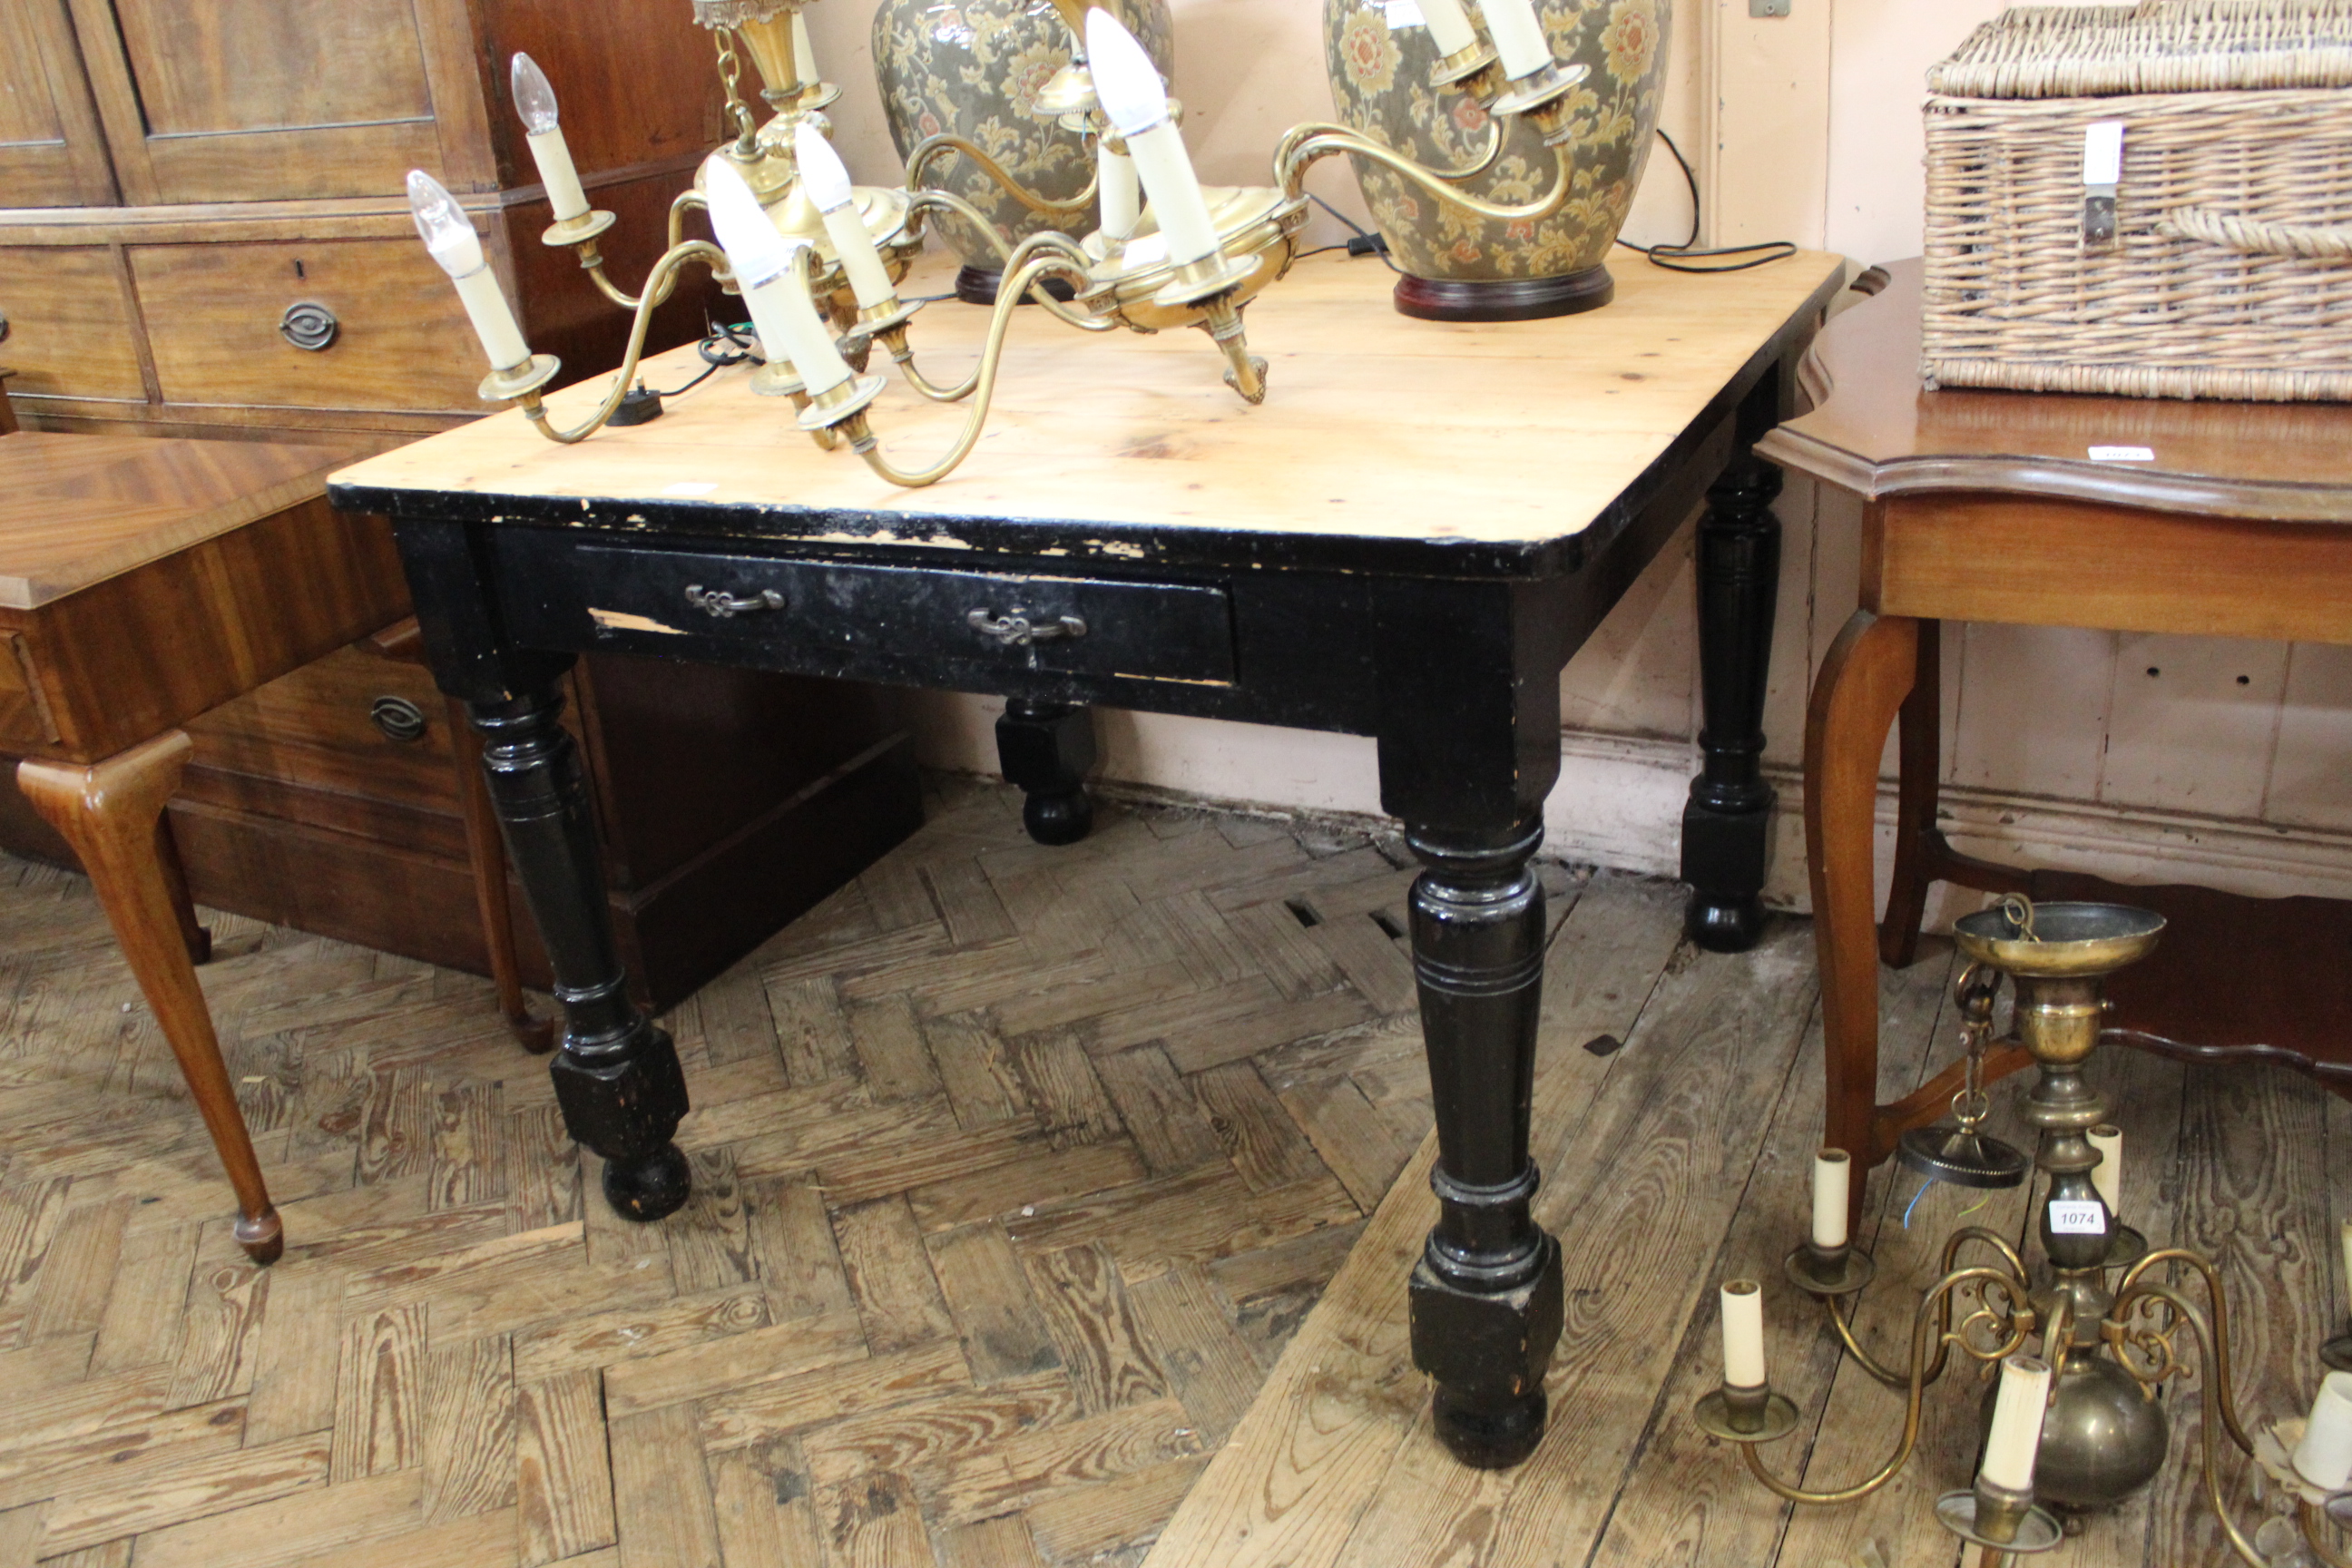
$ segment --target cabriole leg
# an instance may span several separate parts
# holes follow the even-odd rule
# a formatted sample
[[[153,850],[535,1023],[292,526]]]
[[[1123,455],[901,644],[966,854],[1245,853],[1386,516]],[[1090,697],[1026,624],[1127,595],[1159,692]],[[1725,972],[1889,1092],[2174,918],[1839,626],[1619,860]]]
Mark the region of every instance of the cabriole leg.
[[[1538,822],[1525,822],[1494,835],[1429,829],[1411,831],[1411,844],[1426,868],[1411,890],[1412,938],[1440,1152],[1432,1181],[1442,1208],[1410,1281],[1413,1363],[1434,1378],[1435,1433],[1456,1458],[1472,1466],[1503,1468],[1526,1459],[1543,1435],[1547,1406],[1542,1379],[1562,1325],[1562,1268],[1556,1242],[1537,1226],[1529,1209],[1539,1178],[1528,1153],[1532,1081],[1543,964],[1544,893],[1528,862],[1543,834]]]
[[[283,1254],[283,1226],[271,1202],[193,963],[188,933],[196,929],[174,852],[167,864],[168,830],[162,825],[165,805],[177,788],[193,745],[185,732],[173,730],[89,767],[27,759],[17,766],[18,785],[30,805],[67,841],[80,859],[144,996],[177,1061],[238,1200],[236,1241],[256,1263],[268,1266]]]
[[[562,700],[550,688],[499,701],[469,703],[471,721],[483,741],[483,763],[491,797],[548,954],[566,1021],[561,1049],[550,1068],[570,1136],[604,1158],[604,1194],[617,1213],[635,1221],[654,1221],[677,1209],[689,1194],[689,1166],[671,1139],[688,1105],[683,1075],[672,1040],[632,1003],[614,942],[595,836],[575,746],[558,721]]]

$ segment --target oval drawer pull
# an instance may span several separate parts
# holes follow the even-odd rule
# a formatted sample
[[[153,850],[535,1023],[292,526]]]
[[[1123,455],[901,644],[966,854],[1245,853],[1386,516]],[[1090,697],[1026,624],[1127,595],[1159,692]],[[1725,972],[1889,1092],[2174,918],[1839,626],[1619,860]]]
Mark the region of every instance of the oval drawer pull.
[[[1005,647],[1024,647],[1042,642],[1079,638],[1087,636],[1087,623],[1078,616],[1065,615],[1047,620],[1032,620],[1030,613],[1017,608],[1000,618],[983,607],[969,611],[966,622],[984,636]]]
[[[308,352],[323,352],[333,344],[340,331],[340,321],[330,309],[316,302],[303,301],[288,307],[281,319],[278,329],[282,338],[295,348]]]
[[[755,596],[738,596],[719,589],[707,589],[698,584],[686,587],[685,597],[689,605],[704,611],[715,618],[725,619],[741,614],[782,609],[787,602],[783,595],[774,589],[763,589]]]
[[[415,742],[422,738],[427,727],[426,716],[415,703],[396,695],[384,695],[375,699],[371,706],[370,716],[376,728],[388,739],[396,742]]]

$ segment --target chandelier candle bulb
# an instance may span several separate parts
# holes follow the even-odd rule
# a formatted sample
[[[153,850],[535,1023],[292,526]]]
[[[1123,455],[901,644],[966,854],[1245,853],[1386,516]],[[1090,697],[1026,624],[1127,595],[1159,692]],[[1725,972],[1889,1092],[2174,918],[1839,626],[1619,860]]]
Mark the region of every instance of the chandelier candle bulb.
[[[494,371],[510,371],[530,361],[530,352],[487,259],[478,235],[450,193],[424,171],[415,170],[407,177],[407,192],[416,225],[434,258],[452,279]]]
[[[1218,254],[1222,247],[1179,128],[1171,121],[1158,71],[1133,36],[1108,12],[1097,9],[1087,13],[1087,52],[1101,109],[1121,132],[1168,246],[1167,261],[1179,268]]]
[[[2112,1215],[2119,1215],[2122,1184],[2122,1131],[2116,1126],[2103,1124],[2091,1129],[2087,1135],[2089,1144],[2101,1154],[2101,1162],[2091,1173],[2094,1187]]]
[[[2031,1492],[2052,1375],[2049,1363],[2032,1357],[2012,1354],[2001,1363],[2001,1379],[1979,1476],[1989,1485],[2014,1492]]]
[[[2352,1373],[2331,1372],[2324,1378],[2312,1406],[2305,1433],[2291,1457],[2295,1470],[2309,1483],[2330,1492],[2343,1489],[2352,1475]]]
[[[1482,0],[1481,10],[1506,76],[1516,80],[1538,74],[1553,64],[1551,49],[1528,0]]]
[[[853,379],[806,290],[796,245],[782,239],[740,174],[721,161],[712,161],[705,182],[710,219],[769,358],[787,357],[812,397]]]
[[[1811,1240],[1816,1248],[1826,1250],[1845,1247],[1848,1243],[1848,1215],[1852,1163],[1846,1151],[1823,1147],[1817,1153],[1813,1173]]]
[[[1751,1390],[1767,1385],[1767,1372],[1760,1285],[1751,1279],[1733,1279],[1721,1286],[1720,1299],[1726,1386]]]
[[[517,108],[526,126],[528,145],[541,177],[555,221],[562,223],[584,216],[591,208],[561,128],[557,100],[547,77],[527,53],[518,53],[511,58],[510,83]]]
[[[1131,158],[1103,146],[1098,147],[1098,183],[1102,236],[1108,240],[1122,240],[1131,235],[1139,219],[1141,197],[1135,165]]]
[[[824,226],[862,310],[887,304],[896,297],[894,288],[856,203],[854,189],[845,165],[817,126],[804,119],[795,131],[795,153],[803,189],[822,213]]]
[[[1420,10],[1440,58],[1454,56],[1478,44],[1478,34],[1457,0],[1421,0]]]

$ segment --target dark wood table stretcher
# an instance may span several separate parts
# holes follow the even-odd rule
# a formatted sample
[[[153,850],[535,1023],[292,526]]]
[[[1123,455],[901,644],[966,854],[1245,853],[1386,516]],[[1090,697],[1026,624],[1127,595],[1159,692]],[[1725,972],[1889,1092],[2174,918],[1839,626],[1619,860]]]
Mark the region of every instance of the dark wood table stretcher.
[[[1900,1102],[1875,1104],[1879,963],[1909,963],[1932,881],[2046,897],[2118,896],[2167,910],[2176,922],[2158,957],[2110,981],[2111,1038],[2194,1058],[2284,1058],[2342,1087],[2352,1079],[2352,979],[2340,961],[2352,910],[2325,900],[2239,900],[2197,889],[2124,889],[1987,862],[1955,851],[1937,826],[1940,623],[1958,620],[2352,644],[2352,406],[2207,403],[1922,388],[1919,369],[1921,268],[1898,264],[1884,293],[1840,315],[1822,333],[1804,369],[1818,406],[1760,440],[1758,452],[1864,498],[1861,605],[1833,644],[1811,691],[1805,763],[1808,857],[1822,979],[1828,1099],[1824,1141],[1869,1166],[1888,1156],[1902,1131],[1941,1117],[1959,1082],[1957,1066]],[[1874,824],[1883,745],[1899,715],[1900,789],[1893,886],[1884,922],[1874,927]],[[2022,1050],[1997,1050],[1988,1068],[1998,1074],[2027,1065]]]
[[[1311,260],[1251,307],[1252,346],[1272,361],[1272,397],[1258,409],[1236,402],[1195,335],[1082,337],[1032,311],[1016,330],[988,437],[957,476],[929,490],[893,490],[845,450],[822,453],[736,369],[675,400],[661,420],[558,448],[509,413],[373,459],[336,477],[337,504],[392,515],[437,679],[473,707],[500,817],[568,1009],[554,1078],[571,1133],[606,1158],[605,1195],[625,1214],[656,1218],[685,1200],[688,1168],[671,1142],[687,1094],[670,1040],[630,1004],[604,911],[594,839],[552,683],[579,653],[609,650],[1003,694],[1050,714],[1093,703],[1376,736],[1382,795],[1427,868],[1413,890],[1412,932],[1438,1124],[1442,1216],[1412,1279],[1415,1361],[1437,1378],[1438,1430],[1456,1454],[1477,1464],[1515,1463],[1541,1434],[1541,1374],[1561,1325],[1559,1256],[1530,1217],[1529,1092],[1542,965],[1542,889],[1528,868],[1559,763],[1559,671],[1669,537],[1699,509],[1708,697],[1706,762],[1689,815],[1696,933],[1729,944],[1754,933],[1770,793],[1759,781],[1760,711],[1778,564],[1772,473],[1746,449],[1789,405],[1795,359],[1837,281],[1836,259],[1811,254],[1735,277],[1693,278],[1631,267],[1610,309],[1555,322],[1438,328],[1394,314],[1384,271]],[[964,416],[890,387],[875,421],[894,450],[938,451]],[[925,350],[950,363],[977,342],[984,313],[948,305],[924,316]],[[1007,752],[1007,774],[1067,790],[1066,770]],[[1034,642],[1001,635],[1013,617],[1085,631]],[[591,384],[551,400],[565,424],[603,389]],[[692,350],[648,374],[682,382]]]
[[[400,617],[407,599],[389,533],[379,520],[335,512],[324,499],[326,475],[349,454],[310,447],[19,433],[0,437],[0,750],[19,753],[18,788],[79,857],[142,989],[178,1061],[237,1195],[239,1245],[262,1264],[278,1257],[283,1240],[193,965],[205,958],[209,941],[195,921],[163,814],[192,747],[179,724]]]

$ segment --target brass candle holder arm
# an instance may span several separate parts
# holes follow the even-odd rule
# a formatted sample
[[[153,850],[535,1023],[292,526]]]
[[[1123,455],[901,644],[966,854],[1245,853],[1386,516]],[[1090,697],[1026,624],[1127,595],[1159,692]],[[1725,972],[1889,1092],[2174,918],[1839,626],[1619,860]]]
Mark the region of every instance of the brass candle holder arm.
[[[1931,1348],[1939,1363],[1946,1351],[1954,1344],[1974,1360],[1996,1363],[2021,1348],[2035,1328],[2035,1316],[2022,1300],[2021,1280],[1996,1268],[1974,1266],[1947,1273],[1921,1300],[1915,1311],[1904,1427],[1894,1453],[1874,1473],[1858,1483],[1836,1489],[1812,1490],[1782,1480],[1765,1468],[1756,1441],[1741,1441],[1748,1468],[1759,1482],[1787,1501],[1810,1506],[1830,1506],[1857,1500],[1880,1489],[1906,1465],[1918,1441]],[[2000,1324],[2004,1316],[1982,1306],[1954,1328],[1948,1327],[1949,1297],[1969,1283],[1993,1288],[2009,1300],[2000,1344],[1990,1348],[1977,1344],[1969,1332],[1979,1319]],[[1740,1441],[1738,1433],[1709,1428],[1710,1434]]]
[[[2209,1321],[2211,1337],[2204,1362],[2210,1371],[2213,1398],[2206,1403],[2217,1406],[2227,1434],[2242,1453],[2252,1458],[2257,1450],[2238,1416],[2229,1344],[2228,1305],[2218,1272],[2207,1258],[2186,1248],[2166,1248],[2150,1251],[2124,1273],[2102,1331],[2126,1369],[2151,1387],[2164,1376],[2171,1355],[2168,1339],[2162,1342],[2164,1356],[2152,1374],[2144,1378],[2130,1359],[2120,1354],[2126,1342],[2145,1352],[2151,1348],[2148,1337],[2157,1331],[2134,1330],[2128,1323],[2140,1300],[2158,1300],[2181,1311],[2179,1299],[2171,1287],[2142,1279],[2150,1269],[2162,1263],[2183,1263],[2200,1275],[2210,1313],[2191,1319],[2203,1346]]]
[[[908,223],[910,232],[919,231],[923,213],[933,208],[941,209],[964,218],[971,228],[988,240],[1009,274],[1014,264],[1015,249],[980,210],[961,197],[945,191],[926,189],[909,196]],[[1073,308],[1039,288],[1034,290],[1034,300],[1057,320],[1084,331],[1108,331],[1118,323]],[[1031,238],[1054,241],[1067,254],[1085,261],[1084,254],[1068,237],[1053,231]],[[1009,283],[999,288],[1001,295],[1010,289]],[[1019,291],[1013,291],[1016,302],[1021,298]],[[967,393],[947,400],[958,400]]]
[[[2186,1373],[2172,1353],[2169,1334],[2187,1325],[2198,1342],[2200,1367],[2207,1373],[2210,1397],[2202,1402],[2209,1409],[2218,1402],[2222,1416],[2221,1427],[2251,1455],[2253,1447],[2245,1441],[2231,1402],[2227,1345],[2202,1311],[2170,1285],[2137,1280],[2120,1292],[2102,1329],[2112,1343],[2128,1338],[2146,1353],[2156,1344],[2162,1348],[2154,1366],[2145,1371],[2127,1357],[2117,1358],[2151,1397],[2163,1378]],[[2201,1481],[2210,1510],[2238,1557],[2252,1568],[2269,1568],[2274,1560],[2240,1530],[2231,1515],[2220,1472],[2216,1423],[2210,1418],[2200,1421]],[[2142,1302],[2160,1302],[2174,1313],[2174,1322],[2162,1331],[2118,1331],[2128,1314]],[[2191,1262],[2208,1274],[2209,1289],[2217,1283],[2203,1260],[2176,1248],[2151,1254],[2131,1271],[2133,1278],[2159,1257]],[[2215,1289],[2210,1299],[2218,1304],[2222,1299]]]
[[[625,357],[604,400],[585,422],[569,430],[558,430],[550,420],[538,385],[519,394],[524,414],[545,438],[564,445],[577,444],[603,426],[616,411],[635,378],[655,309],[667,295],[677,271],[689,262],[701,261],[717,275],[726,275],[725,253],[707,241],[694,240],[680,243],[663,254],[649,273],[646,289],[636,305]]]
[[[1847,1354],[1869,1377],[1896,1391],[1907,1386],[1909,1374],[1885,1366],[1861,1344],[1852,1330],[1853,1308],[1841,1306],[1843,1296],[1817,1292]],[[1955,1269],[1962,1247],[1972,1242],[1992,1248],[2007,1265],[2015,1280],[2021,1281],[2030,1278],[2021,1255],[2007,1239],[1984,1226],[1962,1226],[1947,1238],[1940,1260],[1940,1272],[1948,1276]],[[1940,1341],[1925,1379],[1931,1385],[1939,1380],[1948,1367],[1948,1345]],[[1939,1310],[1938,1333],[1948,1336],[1951,1329],[1951,1299],[1947,1295]],[[1801,1247],[1790,1258],[1790,1278],[1802,1285],[1797,1266],[1808,1250]]]
[[[594,285],[610,301],[625,311],[638,310],[642,296],[630,294],[614,284],[605,273],[604,261],[593,237],[583,241],[570,242],[580,257],[582,268],[588,272]],[[672,201],[668,213],[666,255],[684,243],[684,222],[687,212],[705,209],[708,204],[698,190],[688,189]],[[656,308],[667,301],[675,289],[676,275],[673,271],[653,300]],[[723,282],[729,275],[722,262],[715,273]],[[550,244],[566,243],[551,233],[544,241]]]
[[[1305,173],[1317,161],[1343,153],[1356,155],[1392,171],[1444,203],[1481,218],[1502,223],[1542,221],[1555,216],[1566,207],[1573,189],[1573,151],[1565,140],[1551,142],[1556,168],[1551,190],[1537,200],[1517,205],[1499,204],[1470,195],[1447,182],[1457,176],[1430,170],[1381,143],[1343,128],[1328,126],[1297,141],[1276,167],[1276,184],[1287,195],[1295,198],[1303,194]]]
[[[1370,142],[1360,132],[1334,122],[1308,121],[1291,127],[1277,142],[1273,160],[1286,194],[1295,196],[1301,193],[1306,167],[1334,153],[1361,151],[1355,143]],[[1474,162],[1455,169],[1425,171],[1437,178],[1450,183],[1465,182],[1487,172],[1500,157],[1504,141],[1500,121],[1489,117],[1484,149]],[[1328,142],[1310,153],[1304,151],[1309,144]]]
[[[1066,200],[1055,200],[1027,190],[987,152],[967,139],[948,132],[928,137],[915,147],[906,160],[905,189],[912,196],[923,192],[921,182],[930,163],[947,153],[960,154],[973,161],[1001,189],[1031,211],[1058,217],[1081,214],[1094,204],[1097,191],[1098,176],[1091,178],[1082,193]],[[993,232],[993,225],[982,225],[984,232]]]
[[[1013,251],[992,317],[963,428],[946,453],[929,466],[914,469],[898,468],[882,452],[863,405],[839,420],[840,432],[873,471],[890,483],[908,489],[924,488],[949,477],[971,451],[984,427],[1011,322],[1024,293],[1047,277],[1059,273],[1083,280],[1088,276],[1083,254],[1066,236],[1050,233],[1030,237]],[[893,333],[903,339],[903,327],[883,335],[887,343]]]

